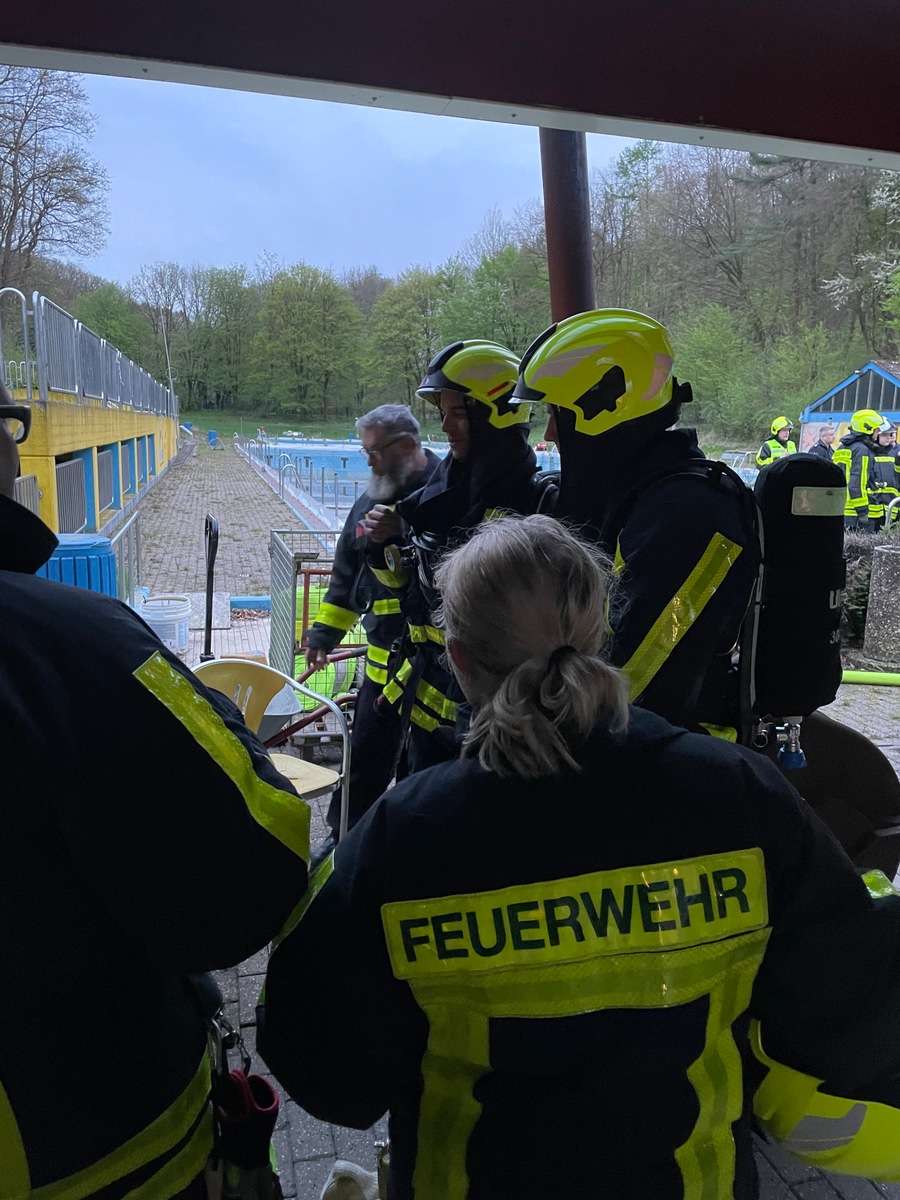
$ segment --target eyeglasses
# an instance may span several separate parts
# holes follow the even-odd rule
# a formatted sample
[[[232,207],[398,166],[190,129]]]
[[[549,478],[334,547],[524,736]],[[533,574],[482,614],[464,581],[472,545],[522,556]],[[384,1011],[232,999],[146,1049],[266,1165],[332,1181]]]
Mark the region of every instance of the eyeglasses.
[[[369,449],[360,446],[359,454],[365,458],[378,459],[382,457],[386,449],[400,440],[405,434],[386,441],[382,446]]]
[[[26,405],[0,404],[0,421],[4,422],[7,431],[17,445],[23,443],[29,435],[31,424],[31,408]]]

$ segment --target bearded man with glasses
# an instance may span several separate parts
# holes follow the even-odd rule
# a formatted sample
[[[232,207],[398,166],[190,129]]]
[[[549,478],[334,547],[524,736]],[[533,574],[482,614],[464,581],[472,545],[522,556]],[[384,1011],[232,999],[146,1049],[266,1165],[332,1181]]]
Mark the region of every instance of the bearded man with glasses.
[[[404,634],[405,622],[398,596],[376,579],[366,560],[366,519],[376,503],[399,534],[404,527],[392,506],[423,487],[441,461],[420,443],[418,422],[406,405],[381,405],[356,421],[361,443],[360,451],[370,468],[365,490],[349,513],[337,544],[329,586],[313,624],[304,637],[308,667],[320,668],[362,613],[368,644],[364,682],[359,690],[353,722],[348,824],[351,828],[387,788],[393,774],[401,739],[401,725],[396,711],[377,703],[385,686],[391,645]],[[335,847],[340,819],[339,793],[335,793],[326,818],[331,831],[312,857],[313,868]]]

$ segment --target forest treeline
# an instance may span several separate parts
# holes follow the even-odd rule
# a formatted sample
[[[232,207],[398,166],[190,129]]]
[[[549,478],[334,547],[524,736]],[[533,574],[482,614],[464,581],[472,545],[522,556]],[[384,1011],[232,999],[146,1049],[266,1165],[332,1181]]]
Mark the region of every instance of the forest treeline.
[[[305,262],[287,264],[272,254],[253,264],[148,263],[124,287],[65,262],[66,255],[92,253],[105,237],[106,172],[86,152],[92,126],[78,76],[19,68],[0,68],[0,284],[40,290],[164,381],[167,377],[166,348],[182,406],[308,420],[344,420],[380,402],[416,402],[414,389],[434,351],[457,338],[485,337],[521,350],[550,322],[545,235],[538,199],[505,218],[498,208],[487,213],[482,227],[453,257],[438,265],[412,265],[393,279],[366,265],[338,274]],[[689,419],[728,438],[756,438],[770,413],[796,417],[803,406],[869,359],[895,360],[900,326],[900,173],[711,148],[687,147],[642,141],[630,147],[591,181],[593,260],[599,304],[647,311],[668,326],[675,346],[677,375],[692,382],[696,399]],[[69,176],[70,186],[59,188],[58,207],[20,185],[25,144],[36,180]]]

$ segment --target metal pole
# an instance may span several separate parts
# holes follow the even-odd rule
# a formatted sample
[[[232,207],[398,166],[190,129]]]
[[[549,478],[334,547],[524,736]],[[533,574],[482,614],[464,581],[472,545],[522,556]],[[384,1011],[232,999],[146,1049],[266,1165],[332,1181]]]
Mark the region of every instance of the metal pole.
[[[585,133],[541,128],[540,141],[552,319],[557,322],[576,313],[595,308],[597,303],[594,277],[590,215],[590,199]]]
[[[335,472],[333,477],[334,497],[334,501],[335,523],[336,525],[338,522],[338,476]]]

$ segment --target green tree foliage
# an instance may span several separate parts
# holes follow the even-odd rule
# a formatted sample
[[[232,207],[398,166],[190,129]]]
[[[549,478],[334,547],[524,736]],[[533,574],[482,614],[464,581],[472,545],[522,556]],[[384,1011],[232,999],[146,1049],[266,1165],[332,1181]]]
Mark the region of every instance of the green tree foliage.
[[[441,316],[447,296],[451,294],[458,279],[458,267],[436,272],[417,266],[404,271],[395,285],[384,290],[373,306],[365,358],[365,369],[371,406],[381,403],[407,403],[423,418],[427,415],[423,403],[415,399],[415,390],[430,360],[443,344],[441,333]]]
[[[94,289],[82,293],[75,298],[71,310],[73,315],[100,336],[112,344],[126,356],[141,364],[150,356],[152,334],[137,305],[124,289],[112,282],[107,282]]]
[[[349,410],[355,383],[353,368],[356,364],[362,317],[351,298],[330,273],[304,263],[300,263],[276,275],[267,289],[260,313],[260,327],[254,342],[254,357],[258,379],[262,381],[268,401],[279,411],[323,418],[342,406]]]
[[[659,318],[671,331],[678,377],[692,381],[696,399],[684,418],[702,427],[705,438],[758,443],[775,414],[791,416],[871,358],[900,359],[900,173],[705,147],[669,146],[643,139],[591,180],[592,253],[599,305],[634,308]],[[420,417],[433,419],[433,410],[415,400],[415,390],[431,356],[451,340],[490,338],[521,352],[550,322],[546,243],[540,206],[536,201],[508,216],[493,208],[455,256],[437,268],[413,266],[389,280],[373,266],[360,266],[339,277],[303,262],[290,267],[270,255],[254,267],[156,263],[144,265],[125,291],[47,256],[59,245],[77,249],[76,224],[70,242],[48,236],[16,264],[23,287],[36,286],[165,380],[169,361],[184,406],[344,421],[384,401],[410,402]],[[82,141],[91,127],[76,80],[51,101],[71,117]],[[21,87],[0,69],[0,114],[6,95],[31,96]],[[3,241],[4,144],[16,131],[0,134],[0,245]],[[30,74],[35,102],[48,85],[40,72]],[[102,200],[102,176],[90,196]]]
[[[521,354],[538,331],[550,324],[549,286],[545,260],[511,244],[489,256],[485,255],[474,269],[462,273],[442,306],[439,327],[443,343],[478,338],[496,341]]]

